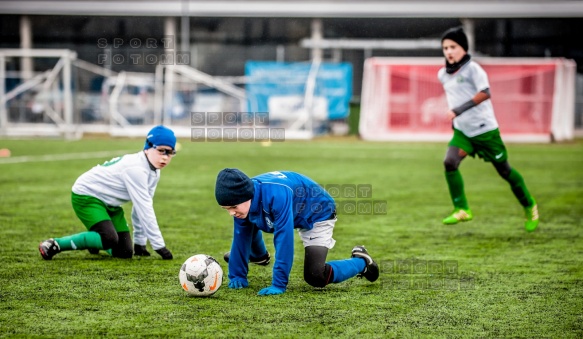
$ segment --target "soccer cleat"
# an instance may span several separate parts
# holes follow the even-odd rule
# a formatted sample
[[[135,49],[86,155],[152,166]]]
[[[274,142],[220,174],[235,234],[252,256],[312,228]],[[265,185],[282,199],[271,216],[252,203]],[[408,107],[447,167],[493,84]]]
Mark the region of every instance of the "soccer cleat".
[[[379,277],[379,268],[377,264],[368,253],[364,246],[355,246],[352,250],[352,257],[362,258],[366,261],[366,265],[364,270],[357,277],[364,277],[371,282],[376,281]]]
[[[442,220],[443,224],[450,225],[456,224],[461,221],[463,222],[465,221],[469,221],[473,219],[473,215],[470,209],[456,209],[453,213],[444,219]]]
[[[51,260],[53,256],[59,253],[60,252],[60,248],[58,244],[55,240],[51,238],[40,243],[39,248],[40,253],[43,259],[47,260]]]
[[[270,256],[269,252],[266,252],[266,254],[259,258],[257,258],[251,257],[249,261],[251,263],[262,266],[267,266],[270,262]],[[224,254],[224,259],[228,264],[230,256],[230,251]]]
[[[525,227],[526,231],[530,232],[534,231],[537,227],[539,223],[539,217],[537,204],[535,201],[534,204],[530,207],[526,207],[524,208],[525,214]]]
[[[95,255],[99,254],[99,251],[101,250],[97,249],[91,248],[87,250],[89,251],[88,252],[93,255]]]

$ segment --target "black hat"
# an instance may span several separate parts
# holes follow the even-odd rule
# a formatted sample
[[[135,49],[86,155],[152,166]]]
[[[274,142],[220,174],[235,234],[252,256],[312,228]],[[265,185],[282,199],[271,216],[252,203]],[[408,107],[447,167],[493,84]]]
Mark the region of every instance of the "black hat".
[[[456,42],[458,44],[467,52],[469,47],[467,37],[462,27],[455,27],[449,29],[442,34],[441,42],[446,39],[452,40]]]
[[[220,206],[234,206],[249,200],[253,198],[254,194],[254,185],[252,180],[244,173],[237,169],[225,168],[218,173],[215,188],[215,196],[217,201]]]

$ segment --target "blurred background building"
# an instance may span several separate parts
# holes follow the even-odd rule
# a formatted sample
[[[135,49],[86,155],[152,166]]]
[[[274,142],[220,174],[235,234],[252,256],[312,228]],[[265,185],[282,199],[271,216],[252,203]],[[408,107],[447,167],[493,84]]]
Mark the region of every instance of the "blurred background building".
[[[218,104],[211,94],[218,89],[199,77],[207,75],[232,87],[224,86],[219,92],[237,96],[236,88],[245,86],[246,64],[250,61],[265,61],[287,63],[302,62],[347,63],[352,66],[351,83],[351,114],[344,117],[346,122],[354,124],[358,121],[358,108],[361,98],[365,60],[372,57],[442,57],[439,38],[443,31],[453,26],[463,25],[470,39],[471,54],[478,57],[523,58],[567,58],[576,62],[575,127],[583,127],[583,42],[579,36],[583,29],[583,1],[532,0],[528,1],[463,0],[323,1],[238,1],[157,1],[153,0],[97,1],[82,0],[40,1],[0,1],[0,49],[36,49],[69,50],[76,52],[76,60],[88,63],[73,69],[71,88],[76,95],[73,109],[76,122],[102,121],[103,96],[112,94],[118,78],[108,76],[127,72],[123,89],[116,102],[123,123],[135,124],[155,122],[154,115],[150,119],[142,112],[135,114],[138,105],[155,108],[156,68],[169,51],[184,64],[202,73],[180,73],[182,77],[199,80],[196,90],[188,86],[181,88],[179,80],[172,90],[173,94],[163,105],[179,102],[182,108],[169,108],[177,121],[194,109],[210,110],[204,107],[193,108],[194,102],[206,101],[216,104],[209,106],[219,109],[241,109],[236,105]],[[5,67],[5,92],[9,92],[36,75],[55,67],[56,59],[6,55],[3,60]],[[56,88],[51,99],[28,98],[24,107],[13,98],[7,105],[8,122],[35,121],[35,112],[65,93]],[[132,82],[131,75],[152,74]],[[209,95],[195,100],[196,93],[205,92]],[[37,97],[42,91],[37,91],[30,95]],[[19,99],[27,94],[18,92]],[[37,114],[36,119],[48,119]]]

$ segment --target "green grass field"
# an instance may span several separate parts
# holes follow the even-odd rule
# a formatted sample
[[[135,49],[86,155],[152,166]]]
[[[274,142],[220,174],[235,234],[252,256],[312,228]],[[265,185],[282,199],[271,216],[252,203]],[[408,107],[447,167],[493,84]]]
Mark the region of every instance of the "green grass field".
[[[442,168],[445,143],[371,143],[350,139],[322,139],[309,142],[288,141],[264,147],[259,143],[193,143],[182,139],[182,151],[163,172],[155,197],[155,207],[165,240],[175,259],[167,262],[156,256],[123,260],[81,251],[61,253],[51,261],[41,260],[37,247],[41,240],[84,231],[70,205],[70,188],[80,173],[121,153],[141,150],[142,140],[93,138],[79,141],[45,140],[0,140],[0,148],[10,148],[13,157],[0,159],[0,337],[19,337],[247,337],[301,338],[377,337],[481,337],[570,338],[583,337],[583,142],[545,145],[508,145],[511,164],[521,172],[538,203],[542,222],[533,234],[523,231],[523,211],[504,180],[498,177],[491,165],[475,159],[468,159],[461,165],[469,201],[476,218],[472,222],[445,227],[440,220],[452,211]],[[296,235],[296,258],[287,292],[280,296],[258,297],[257,292],[271,283],[271,267],[250,266],[250,288],[242,290],[228,290],[226,276],[221,289],[212,298],[188,298],[178,283],[178,270],[185,259],[200,252],[217,257],[227,274],[222,254],[230,248],[232,229],[230,217],[215,204],[214,193],[215,176],[223,167],[238,167],[251,176],[273,170],[291,170],[304,173],[324,185],[372,185],[372,199],[387,202],[386,215],[340,215],[333,235],[337,242],[328,259],[349,258],[352,246],[363,243],[381,266],[381,278],[375,283],[357,279],[315,290],[303,281],[303,249]],[[269,249],[273,254],[272,235],[264,236]]]

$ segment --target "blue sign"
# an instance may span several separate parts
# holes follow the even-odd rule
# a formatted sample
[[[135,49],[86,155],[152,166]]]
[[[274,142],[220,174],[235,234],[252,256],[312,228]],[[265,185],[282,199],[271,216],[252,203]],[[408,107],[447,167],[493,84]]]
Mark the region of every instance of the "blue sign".
[[[246,88],[249,112],[269,112],[270,120],[286,119],[294,119],[294,116],[306,111],[308,105],[314,118],[323,120],[346,118],[349,114],[349,102],[352,95],[352,65],[348,63],[320,63],[319,65],[310,63],[294,63],[247,61],[245,68],[245,74],[248,78]],[[309,84],[308,79],[310,74],[315,75],[315,81]]]

